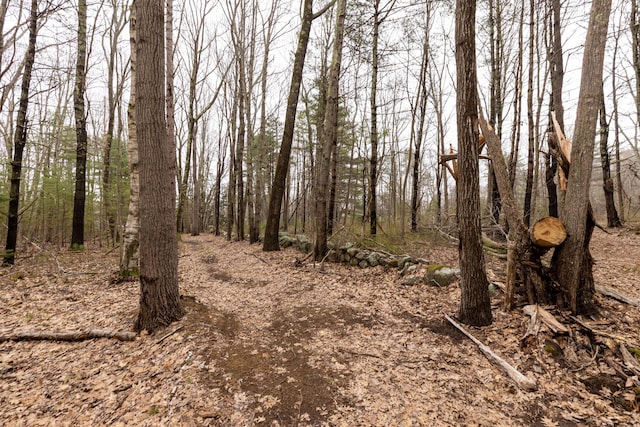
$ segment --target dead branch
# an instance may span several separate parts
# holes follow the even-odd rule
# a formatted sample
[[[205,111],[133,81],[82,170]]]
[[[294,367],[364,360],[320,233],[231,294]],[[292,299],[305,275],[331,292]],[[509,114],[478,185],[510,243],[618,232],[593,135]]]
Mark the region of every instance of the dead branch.
[[[528,391],[533,391],[537,389],[537,385],[535,381],[524,375],[517,370],[506,361],[496,354],[487,346],[477,339],[449,316],[445,314],[445,318],[455,327],[459,330],[475,343],[490,361],[494,362],[497,367],[504,373],[507,375],[521,388]]]
[[[640,344],[632,341],[626,337],[595,329],[590,326],[574,316],[569,317],[578,325],[584,329],[584,330],[593,335],[598,335],[603,337],[610,338],[629,347],[633,347],[640,348]]]
[[[556,334],[567,334],[571,331],[567,327],[556,319],[553,315],[543,308],[537,305],[528,305],[523,308],[523,312],[528,315],[532,317],[536,316]]]
[[[132,341],[136,339],[136,334],[132,332],[118,331],[99,329],[80,331],[57,333],[53,332],[22,332],[6,335],[0,335],[0,343],[8,341],[36,341],[40,340],[49,341],[62,341],[75,342],[100,338],[110,338],[122,341]]]
[[[172,331],[166,334],[162,337],[156,341],[156,344],[160,344],[162,342],[166,339],[179,331],[184,328],[184,325],[181,325]]]
[[[640,306],[640,301],[632,297],[612,288],[608,286],[602,285],[595,285],[595,290],[601,294],[619,301],[636,307]]]

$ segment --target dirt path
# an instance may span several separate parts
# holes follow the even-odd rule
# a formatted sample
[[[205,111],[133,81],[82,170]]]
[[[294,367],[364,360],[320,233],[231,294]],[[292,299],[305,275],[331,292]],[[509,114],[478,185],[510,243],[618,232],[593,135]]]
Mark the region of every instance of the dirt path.
[[[545,341],[522,347],[520,341],[529,320],[518,311],[505,314],[496,295],[493,325],[472,332],[499,354],[539,383],[536,392],[523,392],[490,364],[471,342],[444,321],[444,314],[456,313],[459,287],[401,286],[397,271],[356,268],[333,264],[296,266],[297,251],[262,253],[261,248],[205,235],[197,237],[183,236],[180,260],[181,289],[188,316],[165,330],[129,343],[103,339],[79,343],[35,342],[0,342],[0,425],[144,425],[289,426],[320,425],[356,426],[557,425],[640,425],[628,394],[634,391],[600,356],[592,357],[589,340],[579,343],[575,365],[545,350]],[[0,278],[0,332],[17,330],[126,329],[133,323],[137,304],[137,284],[113,284],[109,273],[116,259],[98,251],[76,254],[34,249],[30,256]],[[593,242],[597,281],[640,298],[640,237],[632,233],[608,236],[598,231]],[[598,327],[639,340],[639,311],[601,297],[605,320]],[[435,261],[455,258],[455,248],[426,249],[419,255]],[[159,338],[181,326],[180,330],[159,343]],[[499,275],[500,263],[492,261],[491,266]],[[29,271],[19,268],[30,263]]]

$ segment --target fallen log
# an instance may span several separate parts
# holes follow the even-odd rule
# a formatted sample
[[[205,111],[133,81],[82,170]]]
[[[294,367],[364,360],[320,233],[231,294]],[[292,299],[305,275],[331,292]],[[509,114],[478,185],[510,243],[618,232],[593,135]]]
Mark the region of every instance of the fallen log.
[[[640,301],[632,297],[610,287],[603,285],[595,285],[595,290],[601,294],[607,296],[616,300],[636,307],[640,306]]]
[[[49,341],[60,341],[75,342],[100,338],[109,338],[121,341],[132,341],[136,339],[136,334],[132,332],[107,330],[103,329],[96,329],[94,330],[79,331],[58,333],[52,332],[19,332],[7,335],[0,335],[0,343],[8,341],[36,341],[40,340]]]
[[[537,305],[528,305],[522,308],[524,313],[532,317],[536,316],[556,334],[567,334],[570,332],[569,328],[557,320],[553,315],[543,308]]]
[[[508,376],[521,388],[528,391],[533,391],[537,389],[537,385],[536,382],[518,371],[506,361],[496,354],[487,346],[477,339],[475,337],[449,316],[445,314],[445,318],[455,327],[476,344],[489,360],[493,362],[500,370]]]
[[[564,242],[567,236],[566,230],[564,224],[557,218],[549,216],[539,219],[534,225],[530,233],[531,239],[536,246],[544,248],[550,248],[555,247]]]

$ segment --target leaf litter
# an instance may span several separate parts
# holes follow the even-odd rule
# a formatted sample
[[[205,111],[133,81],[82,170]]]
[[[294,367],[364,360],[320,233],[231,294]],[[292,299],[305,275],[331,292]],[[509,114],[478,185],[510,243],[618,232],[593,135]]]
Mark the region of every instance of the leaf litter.
[[[569,336],[557,336],[543,326],[539,335],[522,340],[530,319],[519,310],[504,312],[499,291],[492,299],[494,324],[481,328],[468,328],[476,337],[539,385],[535,392],[522,391],[490,363],[474,345],[444,319],[444,314],[455,315],[460,294],[457,284],[441,288],[427,285],[402,286],[398,271],[380,267],[364,269],[335,264],[299,264],[300,254],[293,249],[264,253],[259,246],[208,235],[183,236],[180,246],[180,286],[186,317],[151,336],[144,333],[132,342],[100,339],[78,342],[30,341],[0,343],[0,425],[283,426],[578,426],[639,426],[640,389],[637,376],[620,357],[615,340],[587,333],[569,321],[568,313],[554,312],[555,317],[573,329]],[[130,330],[137,313],[138,283],[113,281],[118,253],[92,248],[80,253],[34,246],[26,247],[16,266],[0,271],[0,335],[24,331],[60,332],[93,329]],[[629,231],[613,234],[596,231],[591,247],[596,263],[594,271],[596,281],[636,298],[640,298],[640,236]],[[582,319],[596,330],[639,342],[640,310],[600,295],[601,319]],[[456,263],[456,247],[444,245],[414,247],[411,254],[442,263]],[[487,256],[487,267],[492,277],[504,277],[504,262]]]

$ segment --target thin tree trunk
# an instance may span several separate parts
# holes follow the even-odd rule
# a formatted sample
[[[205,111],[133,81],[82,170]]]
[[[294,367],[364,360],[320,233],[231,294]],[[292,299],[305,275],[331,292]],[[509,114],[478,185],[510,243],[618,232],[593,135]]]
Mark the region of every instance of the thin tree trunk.
[[[38,26],[38,0],[32,0],[29,22],[29,40],[25,56],[25,62],[21,86],[21,91],[14,135],[14,142],[13,159],[11,163],[11,171],[9,201],[9,206],[7,218],[7,234],[3,261],[3,265],[13,265],[15,261],[15,254],[17,241],[20,194],[23,154],[26,143],[27,133],[27,112],[32,71],[35,58]]]
[[[86,70],[87,43],[86,38],[87,7],[86,0],[78,0],[78,49],[76,61],[76,79],[74,93],[74,107],[76,131],[76,144],[77,142],[74,200],[72,227],[71,249],[76,250],[84,249],[84,228],[86,185],[87,141],[87,134],[85,108]]]
[[[282,202],[286,186],[286,177],[288,172],[295,126],[296,113],[304,65],[313,17],[312,0],[305,0],[303,6],[303,13],[297,48],[295,55],[285,117],[284,129],[270,195],[263,247],[263,251],[274,251],[279,250],[278,232],[279,230]]]
[[[527,112],[528,134],[527,169],[525,194],[524,203],[524,213],[523,218],[525,226],[529,228],[532,211],[532,195],[534,174],[535,138],[535,129],[533,105],[534,55],[535,39],[535,27],[534,12],[535,4],[534,0],[529,0],[529,61],[527,99]]]
[[[551,107],[555,115],[561,130],[564,132],[564,109],[562,100],[564,72],[562,43],[561,22],[561,7],[560,0],[551,0],[551,24],[552,44],[550,58],[549,57],[552,92],[551,93]],[[558,199],[557,186],[554,181],[555,176],[558,171],[558,167],[557,160],[548,153],[546,156],[546,173],[545,177],[548,196],[548,204],[549,216],[559,217],[559,203]]]
[[[131,84],[129,104],[127,109],[128,125],[128,144],[127,153],[129,165],[130,196],[127,219],[123,235],[122,252],[119,272],[120,278],[139,277],[139,235],[140,225],[139,194],[140,190],[139,161],[136,122],[135,122],[137,57],[136,52],[136,44],[137,32],[135,10],[136,12],[135,2],[130,9],[130,36],[131,56],[130,60]]]
[[[469,325],[489,325],[492,319],[487,277],[484,268],[484,260],[481,239],[479,181],[478,121],[477,76],[476,72],[475,33],[476,0],[456,0],[456,20],[455,25],[457,84],[457,123],[459,144],[459,175],[457,183],[457,207],[459,238],[459,252],[461,272],[461,300],[459,312],[459,320]]]
[[[624,201],[623,196],[624,190],[622,180],[620,150],[620,126],[618,104],[618,98],[616,73],[612,71],[611,75],[613,114],[614,123],[615,147],[616,185],[620,222],[624,223],[625,219],[624,212]],[[613,50],[612,69],[617,70],[617,62],[618,40],[616,36],[615,41],[615,46]]]
[[[318,142],[322,145],[321,154],[317,157],[316,174],[316,236],[314,248],[314,255],[317,260],[322,260],[328,252],[327,242],[328,238],[328,226],[327,222],[328,214],[329,176],[330,157],[332,145],[337,131],[337,125],[339,101],[339,83],[344,35],[346,11],[346,0],[338,0],[337,4],[335,30],[333,44],[332,62],[329,74],[329,82],[327,98],[327,106],[323,123],[324,139]]]
[[[603,185],[607,218],[607,227],[621,227],[622,225],[616,209],[614,198],[614,184],[611,176],[610,159],[608,147],[609,126],[606,115],[606,107],[604,95],[604,90],[601,94],[599,113],[599,119],[600,127],[599,131],[600,141],[600,152],[602,173]]]

